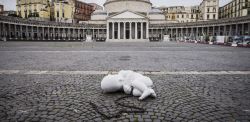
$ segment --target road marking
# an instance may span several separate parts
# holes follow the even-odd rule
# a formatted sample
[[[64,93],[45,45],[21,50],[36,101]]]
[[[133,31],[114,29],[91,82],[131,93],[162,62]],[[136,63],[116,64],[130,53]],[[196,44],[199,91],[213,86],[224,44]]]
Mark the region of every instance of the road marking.
[[[48,71],[30,70],[0,70],[0,75],[6,74],[7,75],[12,75],[16,74],[25,75],[100,75],[115,74],[119,72],[117,71]],[[142,74],[148,75],[152,74],[153,75],[250,75],[250,71],[136,71]]]
[[[158,50],[149,50],[151,51],[147,50],[142,51],[130,50],[125,50],[115,51],[99,50],[90,51],[84,50],[86,51],[81,50],[83,51],[0,51],[2,53],[16,53],[20,52],[25,53],[125,53],[123,52],[127,53],[125,52],[131,53],[129,52],[138,53],[143,53],[158,52],[195,52],[192,50],[160,50],[162,51]],[[233,51],[222,51],[220,52],[229,53],[233,53]],[[209,50],[199,50],[199,52],[206,52]],[[249,51],[241,51],[241,53],[250,53]]]
[[[109,51],[101,50],[97,50],[95,51],[0,51],[0,52],[9,53],[23,52],[24,53],[118,53],[129,52],[138,53],[143,52],[141,53],[147,52],[145,53],[150,52],[170,52],[168,51],[175,52],[171,50],[155,51],[157,50],[147,51],[148,50],[142,51],[132,51],[134,50],[129,51],[123,50],[125,51]],[[183,53],[184,51],[186,52],[188,51],[185,51],[184,49]]]

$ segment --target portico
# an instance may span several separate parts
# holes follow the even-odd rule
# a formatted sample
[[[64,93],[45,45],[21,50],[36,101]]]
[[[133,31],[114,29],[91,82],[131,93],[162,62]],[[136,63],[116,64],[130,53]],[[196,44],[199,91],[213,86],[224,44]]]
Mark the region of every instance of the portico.
[[[124,11],[126,12],[122,12],[109,17],[107,20],[107,41],[113,42],[117,42],[126,41],[126,42],[131,41],[131,42],[136,41],[140,41],[144,42],[149,41],[148,28],[149,28],[148,19],[148,18],[143,15],[129,11]]]

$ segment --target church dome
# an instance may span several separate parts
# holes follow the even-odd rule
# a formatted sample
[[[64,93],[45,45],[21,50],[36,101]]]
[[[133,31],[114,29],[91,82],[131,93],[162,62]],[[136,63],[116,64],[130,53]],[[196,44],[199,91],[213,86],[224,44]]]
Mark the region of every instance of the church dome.
[[[150,1],[151,0],[106,0],[106,2],[104,4],[105,9],[107,12],[108,13],[117,13],[127,10],[135,12],[143,13],[147,13],[151,10],[152,4]]]

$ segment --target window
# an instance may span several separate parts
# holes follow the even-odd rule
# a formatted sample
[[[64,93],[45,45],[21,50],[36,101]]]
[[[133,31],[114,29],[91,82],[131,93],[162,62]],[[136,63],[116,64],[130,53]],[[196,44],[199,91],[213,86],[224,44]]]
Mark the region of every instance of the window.
[[[216,19],[216,15],[214,13],[213,15],[213,19]]]
[[[57,16],[59,19],[59,11],[57,11]]]
[[[207,15],[207,19],[209,19],[209,15]]]
[[[184,18],[184,15],[182,15],[182,18]]]
[[[209,9],[208,7],[207,10],[208,14],[210,10]]]

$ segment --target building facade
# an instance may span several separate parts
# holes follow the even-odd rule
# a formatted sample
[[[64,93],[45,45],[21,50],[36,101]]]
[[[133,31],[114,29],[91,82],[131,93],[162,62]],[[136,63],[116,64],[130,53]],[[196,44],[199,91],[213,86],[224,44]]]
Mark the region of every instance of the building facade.
[[[171,7],[159,7],[159,9],[163,12],[165,16],[167,21],[175,22],[179,23],[190,22],[194,22],[198,21],[199,14],[200,14],[199,10],[199,6],[183,7],[185,6],[173,6]]]
[[[54,12],[53,11],[54,16],[53,14],[53,19],[57,22],[59,22],[72,23],[74,19],[75,8],[73,3],[72,3],[65,1],[56,1],[52,4],[54,5],[52,9]]]
[[[218,19],[219,15],[219,0],[203,0],[199,7],[200,9],[200,13],[199,20],[205,21],[210,20],[214,20]]]
[[[239,17],[228,19],[223,19],[206,21],[202,21],[183,23],[176,23],[165,20],[165,16],[161,10],[152,7],[152,3],[148,0],[107,0],[104,5],[105,9],[103,10],[97,10],[91,15],[91,20],[80,23],[67,23],[43,21],[33,21],[12,17],[6,17],[0,16],[0,34],[1,38],[7,38],[7,40],[55,40],[80,41],[87,40],[87,37],[91,37],[94,42],[101,38],[109,42],[148,42],[156,39],[159,41],[163,40],[164,35],[168,35],[173,41],[185,37],[189,37],[193,39],[197,39],[201,36],[221,36],[250,35],[250,16]]]
[[[219,7],[219,0],[203,0],[201,4],[196,6],[188,6],[190,7],[183,6],[179,6],[163,7],[159,7],[160,11],[161,9],[163,13],[164,12],[167,21],[175,22],[179,23],[190,22],[205,21],[210,20],[214,20],[218,19]]]
[[[74,4],[75,8],[74,19],[77,21],[75,22],[83,21],[87,21],[91,19],[91,14],[92,14],[94,10],[94,6],[91,5],[84,2],[83,2],[76,0]]]
[[[0,13],[1,15],[4,10],[4,5],[1,5],[0,3]]]
[[[220,7],[219,12],[219,18],[230,18],[239,17],[246,16],[250,15],[250,0],[232,0],[231,2],[222,7]]]
[[[58,22],[64,22],[68,23],[91,20],[89,19],[91,18],[91,14],[94,10],[92,5],[82,2],[78,0],[17,0],[17,3],[16,7],[17,11],[17,15],[23,18],[27,18],[35,20],[50,20]]]
[[[50,2],[47,0],[16,0],[16,9],[17,15],[23,18],[37,18],[41,20],[50,20]]]

